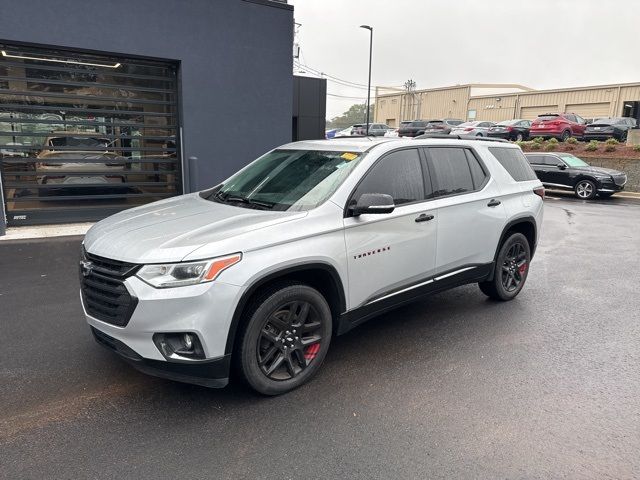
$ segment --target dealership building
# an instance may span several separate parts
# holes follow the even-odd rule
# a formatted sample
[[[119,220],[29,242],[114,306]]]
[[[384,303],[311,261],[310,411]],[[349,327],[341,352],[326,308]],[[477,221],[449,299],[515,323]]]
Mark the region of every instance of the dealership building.
[[[397,127],[400,121],[419,119],[453,118],[471,121],[478,120],[497,122],[512,119],[535,119],[539,114],[560,112],[575,113],[586,119],[621,116],[636,118],[640,125],[640,83],[633,83],[544,90],[535,90],[522,85],[510,84],[470,84],[397,93],[377,95],[375,103],[375,121]]]
[[[91,4],[81,0],[24,0],[13,3],[0,18],[0,236],[6,226],[94,221],[127,208],[214,185],[267,151],[293,139],[320,138],[324,135],[326,103],[326,80],[292,76],[293,6],[284,1],[258,0],[112,0],[107,4]]]

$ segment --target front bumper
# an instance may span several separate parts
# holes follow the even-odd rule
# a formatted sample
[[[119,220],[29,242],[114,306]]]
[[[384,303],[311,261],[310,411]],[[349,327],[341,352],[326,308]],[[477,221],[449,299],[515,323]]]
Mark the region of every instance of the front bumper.
[[[95,335],[100,333],[101,344],[108,346],[139,370],[149,374],[179,381],[209,386],[223,386],[227,384],[229,359],[226,344],[235,308],[243,291],[241,287],[219,281],[175,288],[155,289],[133,275],[124,280],[125,287],[137,301],[132,314],[125,326],[117,326],[98,319],[88,314],[81,294],[82,304],[86,319]],[[153,341],[154,333],[191,333],[197,336],[204,352],[204,359],[166,359]]]
[[[106,348],[113,351],[135,368],[146,374],[176,381],[214,388],[224,388],[228,383],[230,364],[230,354],[215,359],[196,362],[183,363],[153,360],[143,358],[125,344],[93,327],[90,327],[97,343]]]

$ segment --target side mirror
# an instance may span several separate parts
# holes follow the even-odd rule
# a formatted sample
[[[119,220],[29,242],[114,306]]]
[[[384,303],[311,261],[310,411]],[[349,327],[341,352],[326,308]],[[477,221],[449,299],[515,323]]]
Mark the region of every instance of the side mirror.
[[[557,167],[557,168],[561,170],[565,170],[567,168],[566,165],[562,164],[558,164]]]
[[[361,195],[357,201],[356,205],[351,207],[352,216],[358,216],[362,214],[387,214],[393,212],[395,208],[394,200],[390,195],[375,193],[366,193]]]

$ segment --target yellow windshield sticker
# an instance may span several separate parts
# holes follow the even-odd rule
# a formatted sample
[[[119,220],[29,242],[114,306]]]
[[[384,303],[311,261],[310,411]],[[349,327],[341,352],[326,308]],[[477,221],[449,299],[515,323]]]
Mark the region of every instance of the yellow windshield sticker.
[[[348,152],[346,152],[342,154],[341,157],[342,158],[348,161],[351,161],[357,158],[358,156],[357,154]]]

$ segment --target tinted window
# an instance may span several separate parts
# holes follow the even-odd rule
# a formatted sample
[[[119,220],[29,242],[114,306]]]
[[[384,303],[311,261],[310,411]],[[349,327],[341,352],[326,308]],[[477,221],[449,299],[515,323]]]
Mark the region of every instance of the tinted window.
[[[425,199],[425,193],[423,179],[423,173],[417,149],[408,149],[390,153],[374,165],[357,188],[353,198],[357,200],[363,193],[379,193],[391,195],[396,205],[417,201]]]
[[[563,116],[568,120],[575,123],[577,122],[577,120],[575,116],[570,114],[567,114]]]
[[[514,180],[519,181],[525,181],[538,179],[529,165],[524,155],[521,150],[514,148],[507,148],[491,147],[489,150],[499,162],[504,167]]]
[[[431,162],[433,180],[435,188],[434,195],[440,196],[463,193],[474,190],[473,180],[464,148],[429,148],[428,150]]]
[[[476,190],[480,188],[484,183],[487,175],[486,174],[480,163],[470,150],[465,150],[473,181],[474,186]]]
[[[562,164],[564,163],[554,156],[546,155],[544,158],[544,164],[550,166],[557,166]]]
[[[415,122],[411,122],[410,125],[412,127],[424,127],[426,124],[426,122],[421,121],[417,121]]]
[[[545,156],[539,155],[527,155],[526,157],[528,161],[530,164],[543,165],[545,164],[544,157]]]

